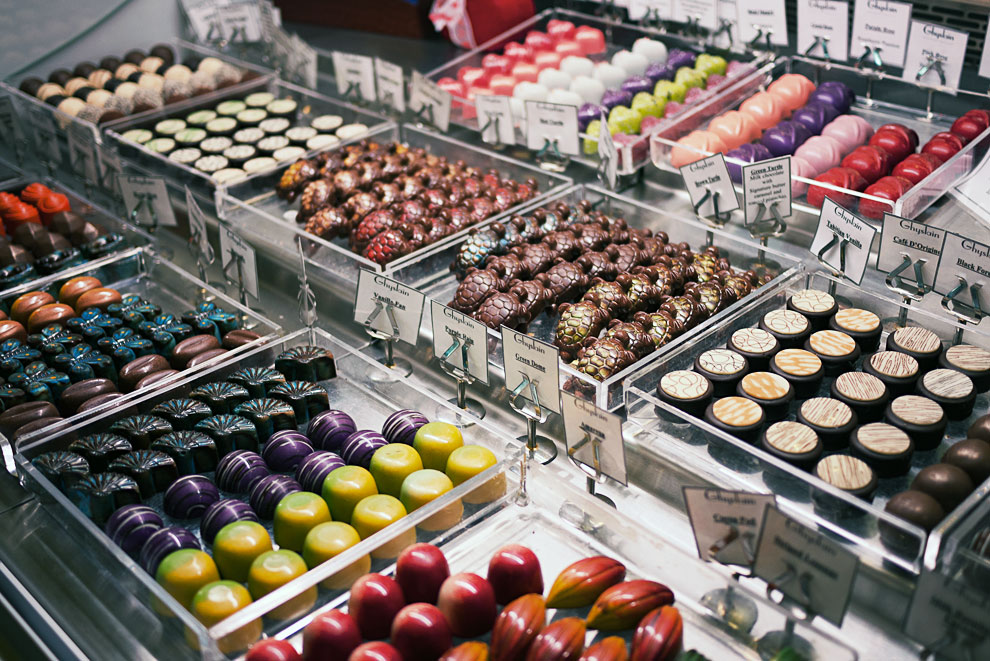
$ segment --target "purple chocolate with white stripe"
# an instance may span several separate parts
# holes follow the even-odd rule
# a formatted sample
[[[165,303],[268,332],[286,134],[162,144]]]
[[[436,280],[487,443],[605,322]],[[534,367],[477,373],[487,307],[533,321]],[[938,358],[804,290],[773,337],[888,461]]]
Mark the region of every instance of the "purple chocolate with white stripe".
[[[315,448],[340,454],[342,447],[347,438],[357,430],[354,420],[345,412],[338,410],[328,410],[313,417],[308,424],[306,434]]]
[[[360,430],[349,436],[345,442],[341,451],[341,456],[348,465],[356,465],[366,468],[370,466],[371,459],[375,451],[389,443],[380,433],[370,430]]]
[[[188,475],[180,478],[171,484],[164,494],[164,511],[169,516],[181,519],[197,518],[205,511],[208,506],[220,499],[219,490],[209,479],[201,475]]]
[[[212,503],[203,514],[200,523],[200,529],[203,540],[208,544],[212,545],[217,533],[226,525],[233,522],[246,520],[260,523],[259,519],[248,503],[235,499],[224,499]]]
[[[295,475],[296,479],[302,486],[304,490],[315,493],[320,494],[326,477],[332,471],[345,465],[343,459],[336,453],[318,450],[305,457],[297,466]]]
[[[275,472],[283,472],[294,471],[301,461],[315,450],[305,435],[295,430],[281,430],[271,436],[262,451],[261,455],[266,464]]]
[[[628,92],[634,96],[641,92],[645,92],[652,93],[654,87],[654,83],[648,76],[633,76],[626,79],[621,85],[621,89]]]
[[[301,485],[292,477],[276,474],[272,474],[256,482],[250,492],[250,504],[253,510],[262,518],[268,520],[273,518],[278,503],[288,494],[303,490]]]
[[[673,80],[676,70],[666,63],[652,62],[654,63],[649,64],[645,72],[645,76],[655,83],[661,80]]]
[[[148,539],[156,532],[164,527],[164,523],[161,517],[149,506],[133,504],[123,506],[115,511],[108,520],[105,526],[105,532],[111,539],[127,553],[132,554],[140,551]]]
[[[186,529],[179,526],[170,526],[161,529],[151,535],[141,550],[139,560],[142,567],[154,577],[158,567],[163,558],[174,551],[182,549],[201,549],[200,544],[195,535]]]
[[[223,491],[235,493],[248,493],[255,482],[270,474],[270,469],[258,453],[247,450],[236,450],[224,456],[218,464],[215,475],[217,484]]]
[[[696,54],[692,52],[675,48],[669,51],[666,65],[676,72],[677,69],[684,67],[693,67],[696,60]]]
[[[385,421],[382,428],[382,434],[388,443],[403,443],[412,446],[415,435],[419,428],[430,422],[422,413],[408,409],[397,411],[389,416]]]

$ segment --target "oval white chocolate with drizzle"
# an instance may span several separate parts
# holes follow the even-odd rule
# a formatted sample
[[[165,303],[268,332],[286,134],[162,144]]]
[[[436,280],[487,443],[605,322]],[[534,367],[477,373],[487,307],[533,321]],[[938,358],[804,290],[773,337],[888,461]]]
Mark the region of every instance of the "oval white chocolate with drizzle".
[[[875,314],[867,310],[856,308],[849,308],[838,311],[835,315],[835,322],[841,329],[856,332],[869,332],[877,330],[880,325],[880,318]]]
[[[768,444],[780,451],[792,454],[802,454],[812,451],[818,444],[818,437],[815,431],[806,425],[795,421],[780,421],[768,427],[765,433],[765,437]]]
[[[886,388],[882,381],[873,375],[862,372],[845,372],[837,377],[835,383],[836,391],[851,400],[866,402],[881,399],[886,391]]]
[[[701,368],[713,374],[724,375],[736,374],[744,369],[746,364],[745,358],[736,352],[729,349],[714,349],[703,352],[699,357],[698,363]]]
[[[776,354],[773,359],[774,364],[782,371],[790,375],[797,376],[810,376],[818,373],[822,368],[822,363],[820,358],[813,353],[802,349],[785,349]]]
[[[827,397],[815,397],[802,403],[800,410],[802,417],[810,423],[822,428],[839,428],[849,424],[852,420],[852,410],[846,403]]]
[[[941,342],[937,335],[928,329],[919,327],[905,327],[895,331],[893,335],[893,340],[894,344],[906,350],[923,354],[932,353],[941,349]]]
[[[786,396],[789,391],[790,386],[786,379],[776,374],[768,372],[756,372],[745,375],[741,382],[741,390],[752,397],[763,400],[777,400]]]
[[[702,375],[692,371],[684,370],[676,370],[661,376],[660,386],[663,391],[672,397],[685,400],[699,398],[710,392],[711,388],[709,381]]]
[[[922,383],[927,390],[934,395],[948,399],[963,399],[968,397],[972,394],[974,387],[972,380],[966,374],[950,369],[935,369],[925,374],[922,378]]]
[[[819,354],[832,357],[839,357],[846,356],[854,352],[856,347],[855,341],[847,334],[841,331],[827,330],[821,330],[811,335],[809,343],[813,350]]]
[[[962,344],[952,346],[947,349],[945,355],[947,362],[951,365],[960,369],[972,372],[985,372],[990,371],[990,351],[975,346]]]
[[[768,329],[782,335],[799,335],[807,331],[809,327],[809,323],[806,317],[798,312],[792,310],[782,309],[777,310],[773,310],[765,314],[763,318],[763,325]]]
[[[860,444],[867,449],[879,454],[892,455],[898,455],[908,451],[911,446],[910,437],[902,430],[892,425],[880,422],[862,425],[856,431],[856,436]]]
[[[906,378],[917,374],[919,367],[917,360],[912,356],[896,351],[882,351],[874,354],[870,357],[870,364],[877,372],[893,378]]]
[[[712,406],[712,414],[720,421],[729,426],[742,427],[748,427],[758,424],[763,417],[763,410],[756,402],[743,397],[731,396],[717,400]]]
[[[734,332],[731,337],[731,344],[744,352],[756,354],[770,352],[778,346],[777,340],[768,332],[762,329],[756,328],[743,328]]]
[[[891,404],[891,411],[900,419],[910,424],[925,426],[939,423],[944,418],[944,413],[940,405],[929,398],[916,395],[905,395],[895,399]]]
[[[836,304],[834,297],[824,291],[812,289],[804,289],[796,292],[792,295],[791,300],[792,305],[800,311],[813,312],[825,312],[834,308]]]
[[[856,490],[861,489],[869,485],[873,479],[873,470],[863,461],[850,455],[836,454],[822,459],[816,466],[816,473],[819,478],[838,488],[845,490]]]

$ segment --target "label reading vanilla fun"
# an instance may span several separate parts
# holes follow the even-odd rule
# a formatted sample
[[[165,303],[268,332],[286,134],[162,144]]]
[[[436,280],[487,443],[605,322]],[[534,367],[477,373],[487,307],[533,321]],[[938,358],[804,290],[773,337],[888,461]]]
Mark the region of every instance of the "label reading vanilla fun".
[[[360,271],[356,296],[354,317],[355,321],[371,329],[391,336],[396,339],[415,345],[418,338],[425,298],[423,293],[404,284],[380,274],[364,269]]]

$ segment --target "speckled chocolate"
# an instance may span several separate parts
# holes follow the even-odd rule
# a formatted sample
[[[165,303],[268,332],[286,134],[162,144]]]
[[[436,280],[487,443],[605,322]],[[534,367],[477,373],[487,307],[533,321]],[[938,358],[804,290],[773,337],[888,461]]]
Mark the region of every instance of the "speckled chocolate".
[[[3,341],[0,345],[0,376],[7,378],[12,374],[23,369],[31,363],[42,359],[42,355],[40,351],[17,339],[12,338]]]
[[[46,358],[66,352],[69,348],[84,342],[83,336],[66,328],[60,324],[51,324],[43,328],[38,332],[27,336],[27,345],[39,350]]]
[[[111,304],[107,309],[108,313],[122,320],[128,326],[135,329],[142,321],[150,321],[161,314],[162,310],[158,305],[135,294],[128,294],[123,296],[121,302]]]
[[[72,318],[65,322],[65,326],[71,331],[82,335],[85,340],[93,344],[101,338],[111,335],[122,326],[123,322],[119,319],[108,314],[97,308],[88,308],[76,317]]]
[[[178,342],[194,334],[192,327],[177,320],[172,314],[160,314],[153,319],[138,323],[137,328],[142,335],[153,342],[157,353],[164,355],[169,355]]]
[[[7,381],[7,385],[13,388],[21,390],[29,400],[57,402],[62,393],[71,383],[69,376],[62,372],[51,368],[40,360],[30,364],[22,371],[11,375]]]

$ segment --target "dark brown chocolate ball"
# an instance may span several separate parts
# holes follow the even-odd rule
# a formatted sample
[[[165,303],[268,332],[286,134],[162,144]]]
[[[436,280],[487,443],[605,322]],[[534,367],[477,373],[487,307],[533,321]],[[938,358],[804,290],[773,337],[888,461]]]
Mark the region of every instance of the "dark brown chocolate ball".
[[[936,499],[922,491],[912,489],[894,495],[885,506],[885,511],[918,526],[928,532],[944,519],[945,511]]]
[[[39,89],[45,83],[41,79],[34,77],[23,79],[19,86],[19,90],[31,97],[35,97]]]
[[[954,510],[975,488],[973,482],[964,470],[953,465],[944,463],[937,463],[922,469],[915,477],[910,488],[925,492],[939,502],[943,509],[947,512]]]
[[[115,71],[122,63],[121,58],[114,56],[107,56],[100,60],[99,64],[99,68],[104,69],[110,71]]]
[[[971,439],[978,439],[990,443],[990,414],[980,416],[970,427],[966,436]]]
[[[942,462],[958,467],[967,473],[975,485],[979,485],[990,476],[990,444],[978,439],[966,439],[950,447],[942,458]]]
[[[56,69],[50,73],[48,81],[64,87],[65,85],[73,76],[71,72],[65,69]]]
[[[97,68],[93,63],[87,62],[82,62],[77,64],[73,71],[74,76],[86,78]]]
[[[172,47],[167,44],[157,44],[151,48],[149,54],[161,58],[164,62],[166,66],[171,66],[175,61],[175,56]]]
[[[136,49],[127,52],[124,56],[124,62],[128,62],[132,63],[136,65],[140,65],[143,60],[147,57],[147,54],[140,50]]]

